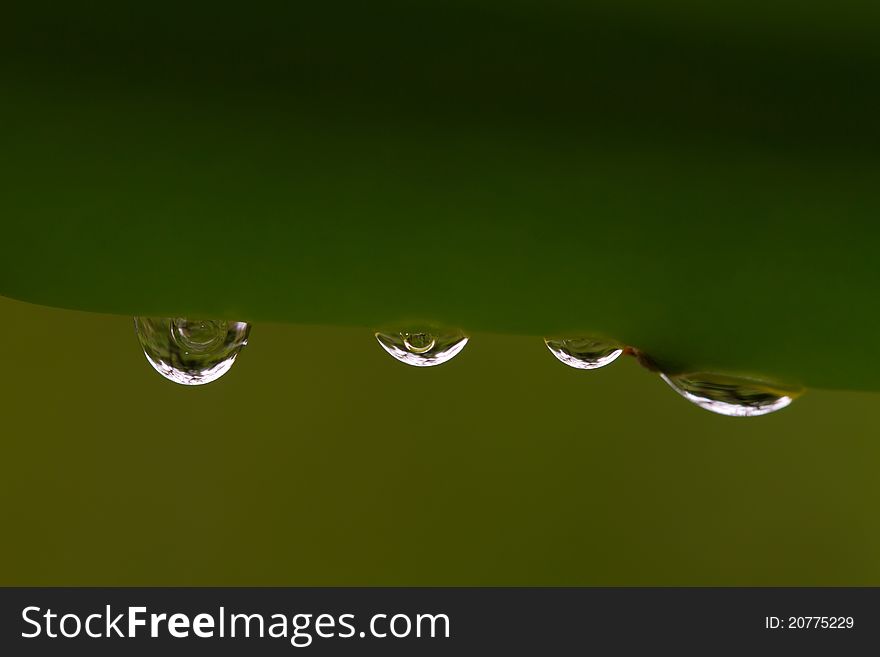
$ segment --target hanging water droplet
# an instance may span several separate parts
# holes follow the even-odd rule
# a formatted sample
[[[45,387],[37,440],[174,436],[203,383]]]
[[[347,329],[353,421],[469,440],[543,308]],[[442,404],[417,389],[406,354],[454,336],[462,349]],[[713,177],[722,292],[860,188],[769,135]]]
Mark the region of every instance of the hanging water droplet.
[[[428,329],[420,330],[393,332],[378,332],[374,335],[384,350],[401,362],[418,367],[426,367],[439,365],[450,360],[460,352],[468,342],[468,338],[460,331],[455,331]]]
[[[137,334],[147,359],[156,371],[169,380],[184,385],[203,385],[216,380],[229,371],[242,347],[247,344],[250,327],[248,323],[220,320],[198,320],[183,318],[158,318],[136,317],[134,320]]]
[[[619,357],[624,350],[617,344],[606,340],[594,338],[570,338],[568,339],[545,339],[545,344],[557,359],[568,366],[579,369],[596,369],[608,365]]]
[[[660,374],[661,378],[682,396],[698,406],[712,412],[728,416],[748,417],[768,414],[786,407],[801,393],[799,389],[784,388],[774,384],[743,378],[699,372],[673,375]]]

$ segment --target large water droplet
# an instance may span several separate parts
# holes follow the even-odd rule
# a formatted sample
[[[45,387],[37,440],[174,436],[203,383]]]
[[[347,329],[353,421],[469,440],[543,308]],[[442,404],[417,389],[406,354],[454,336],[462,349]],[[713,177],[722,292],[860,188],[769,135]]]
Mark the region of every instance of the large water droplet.
[[[698,406],[712,412],[728,416],[750,417],[768,414],[786,407],[801,393],[799,389],[784,388],[774,384],[743,378],[699,372],[673,375],[660,374],[661,378],[682,396]]]
[[[203,385],[216,380],[229,371],[243,346],[247,344],[250,327],[248,323],[220,320],[198,320],[182,318],[156,318],[136,317],[134,321],[137,334],[147,359],[156,371],[169,380],[184,385]]]
[[[557,359],[568,366],[579,369],[596,369],[608,365],[619,357],[624,350],[617,344],[606,340],[594,338],[569,338],[567,339],[545,339],[545,344]]]
[[[460,331],[437,330],[431,329],[396,332],[379,332],[375,334],[380,345],[396,359],[406,364],[421,367],[426,367],[439,365],[448,361],[458,354],[468,342],[468,338]]]

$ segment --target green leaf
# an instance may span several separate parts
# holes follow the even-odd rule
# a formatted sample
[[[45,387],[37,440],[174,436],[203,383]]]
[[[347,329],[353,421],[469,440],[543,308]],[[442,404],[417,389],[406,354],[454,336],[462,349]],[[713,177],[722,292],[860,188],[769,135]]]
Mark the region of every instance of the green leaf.
[[[0,121],[3,125],[0,294],[47,305],[134,315],[185,315],[379,328],[412,319],[499,333],[534,335],[601,334],[640,348],[667,369],[755,374],[815,387],[880,389],[877,303],[878,271],[878,50],[869,19],[874,6],[852,2],[832,20],[815,11],[786,22],[746,4],[690,13],[684,1],[659,14],[637,3],[585,9],[562,3],[477,3],[434,5],[340,3],[307,9],[278,7],[244,16],[219,9],[209,22],[191,9],[101,7],[36,19],[20,8],[3,27]]]

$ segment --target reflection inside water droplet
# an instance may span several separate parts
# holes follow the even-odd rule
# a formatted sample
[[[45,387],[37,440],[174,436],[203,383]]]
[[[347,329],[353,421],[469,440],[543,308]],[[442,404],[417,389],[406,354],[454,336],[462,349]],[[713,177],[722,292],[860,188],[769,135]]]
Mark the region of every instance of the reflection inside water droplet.
[[[610,341],[596,338],[570,338],[568,339],[545,339],[545,344],[557,359],[568,366],[579,369],[596,369],[608,365],[619,357],[623,351],[619,345]]]
[[[220,320],[204,320],[181,318],[158,318],[136,317],[134,320],[137,334],[147,359],[156,371],[169,380],[184,385],[203,385],[216,380],[229,371],[242,347],[247,344],[250,327],[248,323]]]
[[[660,374],[661,378],[682,396],[698,406],[712,412],[728,416],[748,417],[768,414],[786,407],[801,393],[799,389],[788,389],[764,382],[743,378],[699,372],[674,375]]]
[[[431,333],[412,333],[414,334],[404,333],[403,338],[404,346],[410,353],[419,355],[427,353],[436,346],[436,338]]]
[[[458,354],[468,342],[468,338],[460,331],[436,330],[432,329],[395,332],[379,332],[375,334],[380,345],[397,360],[410,365],[421,367],[436,366],[448,361]]]
[[[188,352],[201,352],[210,351],[219,347],[224,343],[227,331],[227,322],[215,320],[188,320],[184,318],[176,318],[171,321],[171,328],[175,341]]]

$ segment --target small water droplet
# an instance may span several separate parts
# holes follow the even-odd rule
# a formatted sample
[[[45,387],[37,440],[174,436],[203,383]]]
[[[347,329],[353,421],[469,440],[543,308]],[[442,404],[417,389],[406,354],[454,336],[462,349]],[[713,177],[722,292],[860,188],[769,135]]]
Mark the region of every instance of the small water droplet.
[[[700,372],[674,375],[660,374],[661,378],[682,396],[698,406],[712,412],[728,416],[746,417],[759,416],[774,412],[786,407],[801,393],[799,389],[789,389],[765,382],[743,378]]]
[[[167,379],[183,385],[202,385],[215,381],[229,371],[243,346],[247,344],[250,327],[248,323],[220,320],[205,320],[181,318],[158,318],[136,317],[134,320],[137,334],[146,357],[154,369]]]
[[[437,330],[432,329],[395,332],[377,332],[375,336],[383,349],[399,361],[413,366],[422,367],[436,366],[448,361],[458,354],[468,342],[468,338],[460,331]]]
[[[593,338],[569,338],[567,339],[545,339],[545,343],[548,348],[559,361],[573,368],[590,370],[604,367],[618,358],[624,350],[619,345],[608,340]]]

